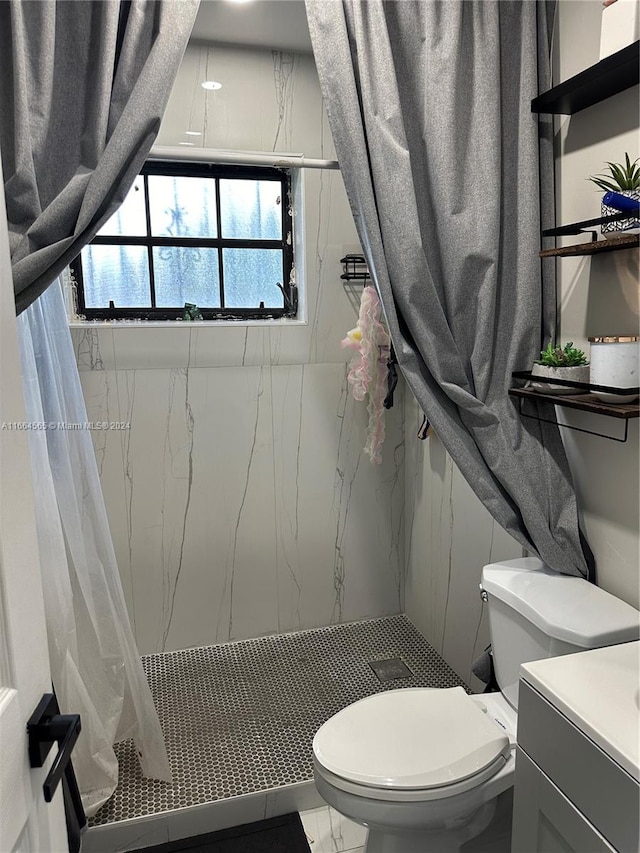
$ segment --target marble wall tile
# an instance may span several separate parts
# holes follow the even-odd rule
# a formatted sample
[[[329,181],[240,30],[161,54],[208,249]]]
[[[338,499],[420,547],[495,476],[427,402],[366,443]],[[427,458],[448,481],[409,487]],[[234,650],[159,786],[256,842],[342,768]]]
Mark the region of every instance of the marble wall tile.
[[[262,150],[261,118],[260,112],[249,108],[257,96],[255,80],[264,79],[264,75],[269,72],[267,51],[256,57],[253,51],[229,50],[223,46],[199,43],[188,46],[170,96],[157,141],[158,145],[176,145],[183,141],[191,141],[184,134],[185,130],[199,131],[204,135],[196,139],[201,146],[231,149],[242,147],[238,135],[239,123],[244,122],[243,136],[253,144],[253,150]],[[205,91],[199,84],[206,79],[218,80],[224,87],[216,91]],[[246,110],[241,106],[247,104]]]
[[[127,851],[169,843],[169,829],[166,815],[154,815],[147,818],[129,820],[87,828],[82,838],[82,853],[123,853]]]
[[[123,551],[132,569],[136,640],[141,654],[165,649],[172,622],[176,591],[181,574],[191,489],[189,470],[193,437],[186,368],[171,370],[128,370],[117,373],[121,417],[132,425],[124,437],[121,466],[124,488],[124,502],[127,526],[126,539],[118,543],[117,554]]]
[[[190,363],[192,367],[255,366],[270,363],[270,328],[268,324],[258,325],[216,326],[202,326],[196,323],[191,330],[191,352]]]
[[[335,150],[329,133],[314,62],[311,56],[279,51],[228,45],[194,42],[188,46],[171,93],[157,141],[157,145],[175,145],[190,140],[197,147],[252,151],[276,151],[288,153],[303,153],[308,157],[335,159]],[[215,79],[223,84],[219,91],[205,91],[199,84],[206,79]],[[202,137],[185,137],[185,130],[201,131]]]
[[[116,368],[122,370],[186,368],[190,358],[190,325],[186,323],[184,328],[171,324],[162,329],[141,323],[137,324],[114,325],[112,334],[114,344]]]
[[[293,812],[314,809],[322,806],[324,801],[318,792],[313,780],[285,785],[269,791],[266,796],[267,801],[264,815],[265,819]]]
[[[123,469],[127,514],[129,559],[133,568],[133,590],[137,642],[142,654],[259,635],[273,630],[276,608],[273,476],[269,368],[191,369],[126,371],[121,377],[121,411],[128,411],[131,423],[128,445],[124,448]]]
[[[400,536],[402,521],[400,502],[403,488],[403,440],[398,408],[389,414],[383,465],[374,467],[363,451],[367,419],[366,406],[353,400],[348,391],[344,365],[314,364],[272,368],[274,425],[278,563],[279,631],[340,622],[400,611],[403,585],[403,543]]]
[[[84,372],[82,378],[90,418],[128,421],[130,430],[93,433],[109,520],[130,614],[141,653],[176,649],[399,612],[403,597],[403,432],[401,404],[387,414],[387,437],[381,466],[373,466],[363,452],[367,420],[366,406],[353,400],[348,393],[344,364],[279,366],[257,366]]]
[[[79,371],[106,370],[112,370],[116,368],[113,334],[113,328],[106,325],[88,324],[84,326],[76,326],[71,328],[71,336]]]
[[[474,688],[483,686],[471,674],[471,664],[489,642],[487,614],[478,592],[482,567],[488,563],[522,556],[522,547],[496,523],[473,492],[435,434],[422,443],[416,436],[423,416],[412,395],[407,390],[406,417],[407,472],[405,496],[407,554],[406,612],[418,628],[459,675]]]
[[[204,532],[202,559],[194,561],[194,568],[203,560],[214,580],[214,593],[208,620],[203,612],[202,619],[209,622],[208,636],[215,642],[258,636],[273,632],[277,621],[277,605],[271,378],[269,367],[244,367],[197,371],[202,384],[203,406],[198,418],[194,455],[202,464],[194,496],[196,511],[195,526]]]
[[[135,604],[133,592],[133,580],[129,548],[129,525],[123,468],[123,449],[129,441],[129,427],[120,414],[120,398],[118,387],[121,377],[115,370],[88,370],[79,372],[89,421],[126,424],[123,429],[96,430],[91,432],[109,524],[130,619],[135,633]]]
[[[327,805],[318,808],[301,812],[300,816],[312,853],[354,853],[359,850],[363,850],[367,835],[366,828],[348,819]]]
[[[224,799],[202,805],[172,810],[166,813],[166,821],[171,841],[190,839],[194,836],[201,835],[262,820],[265,815],[267,795],[261,792]],[[210,846],[221,846],[215,844]]]

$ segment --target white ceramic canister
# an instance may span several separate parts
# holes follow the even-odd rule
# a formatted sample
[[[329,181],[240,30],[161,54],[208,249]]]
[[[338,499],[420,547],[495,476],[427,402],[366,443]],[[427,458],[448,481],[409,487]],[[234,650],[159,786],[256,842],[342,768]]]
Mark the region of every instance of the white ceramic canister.
[[[640,12],[637,0],[615,0],[617,1],[602,9],[600,52],[599,56],[601,60],[610,55],[621,50],[640,38]]]
[[[599,337],[589,337],[590,347],[590,374],[589,383],[597,385],[601,385],[618,388],[637,388],[640,384],[639,372],[640,368],[640,336],[601,336]],[[632,402],[639,397],[637,392],[627,395],[621,395],[598,391],[591,392],[604,402],[616,404],[623,404]]]

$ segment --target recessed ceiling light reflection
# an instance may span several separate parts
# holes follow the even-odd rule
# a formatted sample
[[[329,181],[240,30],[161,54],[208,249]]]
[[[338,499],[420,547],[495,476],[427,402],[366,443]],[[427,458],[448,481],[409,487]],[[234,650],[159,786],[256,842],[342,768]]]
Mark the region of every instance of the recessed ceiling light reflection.
[[[185,130],[185,135],[190,136],[194,136],[194,137],[203,135],[202,134],[202,132],[187,130],[186,132]]]
[[[222,83],[215,81],[205,81],[201,84],[204,89],[211,90],[218,90],[222,88]]]
[[[181,141],[183,142],[178,143],[183,146],[193,146],[196,144],[192,142]]]

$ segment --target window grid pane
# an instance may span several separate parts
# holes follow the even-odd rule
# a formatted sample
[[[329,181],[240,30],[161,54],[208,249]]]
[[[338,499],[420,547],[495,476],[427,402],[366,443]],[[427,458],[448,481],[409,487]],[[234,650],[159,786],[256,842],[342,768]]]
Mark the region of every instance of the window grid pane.
[[[151,307],[149,271],[147,248],[138,246],[122,246],[88,245],[82,252],[85,306],[89,308],[108,307],[111,300],[117,308],[130,307]]]
[[[120,309],[122,316],[170,319],[173,313],[179,317],[186,302],[194,303],[213,316],[249,316],[253,310],[258,317],[295,313],[295,302],[281,290],[291,264],[291,247],[283,241],[283,217],[291,216],[281,205],[287,194],[283,179],[258,179],[255,169],[248,169],[249,177],[236,176],[241,167],[224,168],[234,177],[226,177],[221,166],[212,172],[203,166],[203,174],[159,174],[155,171],[139,176],[120,209],[98,233],[99,243],[91,244],[83,250],[79,280],[82,293],[80,304],[93,317],[116,318]],[[157,238],[165,241],[202,240],[207,245],[158,245]],[[268,241],[272,246],[261,248],[259,243]]]
[[[221,230],[222,237],[229,239],[255,239],[282,240],[281,194],[283,186],[278,182],[270,181],[220,179]]]
[[[266,308],[282,308],[284,303],[282,293],[275,282],[282,284],[283,271],[281,250],[271,249],[235,249],[223,248],[224,292],[225,307],[234,308],[256,307],[263,301]]]
[[[152,236],[175,237],[201,237],[214,238],[218,236],[216,208],[216,189],[214,180],[205,178],[157,175],[149,175],[148,183],[150,215]]]
[[[145,236],[147,232],[147,227],[145,205],[144,181],[142,176],[138,176],[122,204],[100,229],[95,236],[110,236],[114,237],[125,236]]]
[[[157,307],[182,308],[185,303],[193,303],[202,308],[220,308],[220,288],[218,264],[218,250],[207,248],[173,247],[155,247],[153,251],[153,256],[155,291],[155,303]]]

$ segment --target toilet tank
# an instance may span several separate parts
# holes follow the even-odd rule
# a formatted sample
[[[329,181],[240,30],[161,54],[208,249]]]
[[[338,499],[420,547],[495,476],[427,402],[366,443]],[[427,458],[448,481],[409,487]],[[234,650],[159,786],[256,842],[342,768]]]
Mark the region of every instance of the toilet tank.
[[[584,579],[552,572],[540,559],[531,557],[486,565],[482,572],[481,590],[486,593],[493,658],[497,683],[508,702],[516,709],[520,665],[527,662],[640,639],[640,612],[631,606]]]

